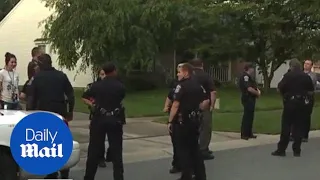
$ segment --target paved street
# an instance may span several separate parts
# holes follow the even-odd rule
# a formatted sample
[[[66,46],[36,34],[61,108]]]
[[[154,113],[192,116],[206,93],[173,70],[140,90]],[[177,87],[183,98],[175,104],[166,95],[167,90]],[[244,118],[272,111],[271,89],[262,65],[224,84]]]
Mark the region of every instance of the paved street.
[[[208,180],[271,180],[298,180],[302,179],[309,180],[317,180],[320,176],[319,166],[320,158],[319,152],[320,146],[320,138],[312,138],[309,143],[303,144],[303,151],[302,157],[298,158],[293,157],[291,149],[289,149],[285,158],[277,157],[273,157],[269,154],[276,148],[275,144],[228,150],[219,151],[215,153],[216,159],[212,161],[207,161],[206,164],[207,168]],[[175,180],[179,175],[169,175],[168,171],[171,159],[165,158],[163,159],[125,164],[125,178],[128,180]],[[109,164],[108,169],[99,169],[96,180],[112,179],[112,172]],[[83,170],[74,170],[71,177],[75,180],[82,180]]]

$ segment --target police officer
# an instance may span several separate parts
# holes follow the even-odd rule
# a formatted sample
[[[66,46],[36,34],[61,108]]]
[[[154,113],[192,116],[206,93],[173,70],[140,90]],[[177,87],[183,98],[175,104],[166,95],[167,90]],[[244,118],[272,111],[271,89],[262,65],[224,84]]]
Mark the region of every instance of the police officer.
[[[38,58],[42,53],[41,49],[39,47],[35,47],[31,50],[32,60],[29,62],[27,70],[28,79],[23,86],[22,90],[20,94],[20,99],[25,100],[26,100],[27,96],[27,95],[29,84],[30,79],[32,79],[35,75],[35,74],[39,72],[38,59]]]
[[[110,152],[110,148],[107,149],[106,157],[104,156],[105,150],[105,145],[102,150],[103,152],[103,156],[101,158],[100,162],[98,166],[104,168],[106,167],[106,162],[110,162],[111,161],[110,158],[111,157]],[[105,76],[105,74],[103,70],[100,70],[99,74],[99,78],[98,76],[97,81],[98,81],[102,80]],[[89,106],[88,107],[90,112],[89,113],[89,120],[91,121],[93,117],[94,113],[93,109]],[[93,83],[89,83],[87,86],[85,91],[89,90],[91,87]],[[92,102],[95,100],[91,99]]]
[[[307,107],[305,119],[304,121],[305,123],[305,129],[303,135],[303,142],[307,142],[309,137],[309,133],[311,126],[311,117],[313,109],[314,103],[315,97],[314,99],[314,94],[310,94],[308,97],[309,104],[308,102]],[[314,90],[316,88],[317,84],[317,77],[316,73],[312,72],[311,70],[313,66],[313,62],[310,60],[305,60],[304,63],[304,72],[309,75],[312,80],[314,86]]]
[[[203,112],[203,119],[201,122],[201,128],[199,142],[200,140],[200,149],[202,153],[204,159],[207,160],[214,159],[213,151],[209,150],[209,146],[211,141],[212,131],[212,112],[214,108],[216,99],[216,89],[214,85],[214,83],[210,76],[203,70],[203,62],[201,59],[198,58],[194,59],[190,62],[194,69],[194,76],[203,87],[207,93],[207,97],[210,101],[210,107],[204,111]]]
[[[74,91],[72,86],[66,75],[62,72],[55,69],[52,65],[51,57],[47,54],[43,54],[38,57],[38,62],[40,70],[29,82],[27,101],[27,110],[39,110],[53,112],[59,114],[64,117],[67,121],[71,121],[73,117],[74,103],[75,105]],[[60,171],[60,178],[65,179],[69,179],[69,170]],[[44,179],[58,179],[58,172],[49,175]],[[69,107],[68,108],[65,99],[67,95]]]
[[[292,60],[289,64],[291,71],[286,73],[278,84],[278,88],[284,99],[283,117],[281,125],[281,132],[280,139],[277,150],[271,153],[275,156],[285,156],[287,147],[289,143],[289,139],[291,130],[291,126],[293,128],[293,132],[292,132],[294,140],[292,147],[294,154],[294,156],[299,157],[301,152],[301,146],[302,138],[304,130],[304,117],[308,102],[308,98],[307,97],[309,93],[313,93],[314,87],[311,78],[306,74],[302,70],[301,63],[297,60]]]
[[[178,153],[182,172],[180,180],[191,180],[193,171],[195,175],[195,179],[202,180],[206,180],[206,175],[204,161],[201,154],[199,146],[199,132],[201,116],[201,111],[209,106],[209,100],[208,100],[204,90],[197,80],[191,77],[193,72],[193,68],[190,64],[184,63],[178,70],[177,76],[179,80],[178,84],[175,89],[173,98],[173,102],[170,113],[168,124],[168,128],[171,133],[172,129],[172,124],[174,123],[174,119],[177,118],[178,123],[174,130],[178,137],[176,142],[177,144]]]
[[[176,144],[177,139],[177,135],[175,132],[175,128],[177,125],[177,118],[174,118],[172,122],[172,130],[173,131],[169,132],[171,139],[171,140],[173,147],[173,153],[172,168],[168,171],[172,174],[176,173],[181,172],[181,168],[178,154],[177,149],[177,142]],[[178,83],[177,80],[174,80],[171,85],[170,89],[165,102],[164,109],[163,111],[166,112],[170,112],[173,100],[173,97],[176,85]],[[181,63],[180,65],[182,65]],[[179,68],[179,65],[178,66]]]
[[[239,87],[241,91],[241,102],[243,106],[244,110],[242,119],[241,130],[241,139],[247,140],[251,138],[255,138],[257,137],[253,134],[252,129],[254,117],[256,98],[260,97],[260,91],[257,87],[257,85],[255,81],[252,76],[253,76],[254,72],[254,66],[251,64],[246,64],[244,68],[245,71],[243,73],[240,77],[239,80]]]
[[[108,136],[109,146],[112,153],[113,173],[114,180],[124,180],[123,172],[124,173],[122,156],[123,140],[124,109],[121,104],[125,96],[125,87],[116,77],[116,69],[115,65],[111,63],[106,63],[102,68],[106,76],[103,80],[93,83],[90,89],[83,94],[83,98],[85,103],[96,109],[90,124],[90,139],[88,149],[88,156],[86,164],[86,170],[84,180],[94,180],[100,158],[104,155],[101,149],[103,149],[106,135]],[[94,98],[94,103],[89,99]]]
[[[43,54],[42,53],[41,49],[38,47],[34,47],[31,51],[32,59],[29,63],[28,65],[27,72],[28,76],[28,80],[30,80],[36,73],[39,69],[38,68],[38,57]]]

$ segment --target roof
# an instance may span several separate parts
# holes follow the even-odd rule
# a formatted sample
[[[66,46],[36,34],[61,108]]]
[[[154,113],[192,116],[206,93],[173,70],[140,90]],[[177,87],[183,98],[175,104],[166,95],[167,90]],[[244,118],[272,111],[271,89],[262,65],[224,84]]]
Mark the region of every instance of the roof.
[[[0,29],[1,27],[7,20],[7,19],[11,18],[10,17],[15,11],[22,3],[22,2],[26,0],[20,0],[12,9],[2,20],[0,23]]]

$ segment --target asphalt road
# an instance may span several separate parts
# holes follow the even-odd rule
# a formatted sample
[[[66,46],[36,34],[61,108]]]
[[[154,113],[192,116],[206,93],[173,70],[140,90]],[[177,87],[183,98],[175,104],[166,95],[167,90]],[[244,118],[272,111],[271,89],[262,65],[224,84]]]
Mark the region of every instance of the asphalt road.
[[[310,139],[309,143],[303,144],[302,156],[298,158],[292,155],[291,145],[290,144],[287,153],[287,157],[274,157],[269,154],[276,148],[276,145],[269,145],[221,151],[215,153],[217,159],[209,161],[206,161],[207,180],[288,180],[299,180],[303,179],[308,180],[318,180],[320,176],[320,170],[319,166],[320,162],[320,138]],[[178,178],[178,175],[171,175],[167,172],[170,166],[171,159],[161,159],[157,160],[134,163],[125,165],[125,180],[174,180]],[[96,178],[98,180],[112,179],[112,166],[111,164],[105,169],[99,169]],[[83,180],[83,171],[72,171],[71,177],[75,180]]]

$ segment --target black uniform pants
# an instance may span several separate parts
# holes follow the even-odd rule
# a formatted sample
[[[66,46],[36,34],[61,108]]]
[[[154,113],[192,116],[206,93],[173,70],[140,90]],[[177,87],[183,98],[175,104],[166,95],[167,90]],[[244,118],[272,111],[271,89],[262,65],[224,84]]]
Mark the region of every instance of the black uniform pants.
[[[314,98],[310,99],[309,105],[308,103],[306,106],[306,113],[304,117],[305,126],[304,126],[305,128],[303,134],[303,138],[307,139],[309,138],[309,134],[311,127],[311,119],[314,103]]]
[[[241,128],[241,136],[248,137],[252,136],[253,134],[252,130],[254,117],[255,107],[256,99],[253,97],[242,97],[241,100],[242,104],[244,109],[243,114]]]
[[[52,174],[47,175],[44,179],[69,179],[69,171],[71,170],[67,169],[65,170],[61,170],[61,171],[52,173]],[[60,178],[59,176],[59,172],[60,172]]]
[[[106,152],[105,143],[102,150],[103,152],[101,159],[102,160],[111,161],[112,155],[111,154],[110,147],[107,148],[107,150]]]
[[[178,123],[174,130],[177,135],[177,142],[178,154],[181,165],[181,180],[192,180],[192,174],[194,174],[196,180],[206,180],[206,175],[204,162],[199,146],[199,124],[197,123],[184,121],[183,125]]]
[[[180,162],[178,154],[178,147],[177,149],[178,141],[177,143],[179,137],[177,133],[176,127],[177,129],[178,124],[174,123],[172,125],[172,132],[170,132],[171,141],[173,146],[173,154],[172,167],[173,167],[179,170],[181,169]]]
[[[291,130],[292,130],[292,134],[294,141],[292,147],[293,151],[299,153],[301,152],[301,145],[304,128],[304,124],[303,120],[306,111],[306,107],[304,103],[304,100],[287,100],[284,104],[283,113],[283,117],[281,125],[281,131],[280,140],[278,143],[278,151],[285,152],[289,143]]]
[[[48,106],[44,108],[45,107],[39,108],[37,109],[39,110],[43,110],[47,111],[54,112],[66,118],[68,113],[67,112],[67,107],[65,103],[50,103],[52,104],[48,104]],[[62,171],[52,173],[44,177],[46,178],[43,179],[69,179],[69,174],[70,170],[68,169],[64,169],[66,170],[60,170]],[[59,174],[60,172],[60,176],[59,178]]]
[[[105,153],[105,149],[106,149],[105,146],[105,144],[102,149],[103,153],[101,159],[101,161],[108,160],[109,162],[111,157],[110,152],[110,148],[108,148],[106,154]],[[90,112],[89,117],[90,122],[92,119],[94,114],[89,107]],[[103,155],[105,154],[105,156]]]
[[[98,165],[104,152],[100,150],[104,148],[105,141],[105,137],[107,134],[109,145],[110,150],[112,153],[112,158],[111,160],[113,164],[113,176],[114,180],[122,180],[124,179],[123,175],[124,171],[123,164],[123,158],[122,154],[123,150],[123,127],[122,123],[119,123],[118,117],[111,116],[107,117],[94,118],[91,122],[90,129],[90,138],[88,150],[88,155],[86,165],[86,170],[84,180],[94,180],[95,175],[97,171]]]

